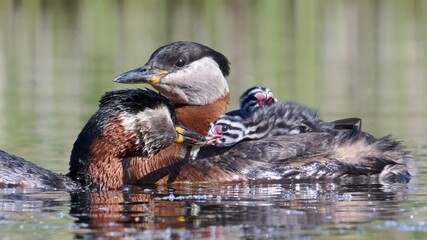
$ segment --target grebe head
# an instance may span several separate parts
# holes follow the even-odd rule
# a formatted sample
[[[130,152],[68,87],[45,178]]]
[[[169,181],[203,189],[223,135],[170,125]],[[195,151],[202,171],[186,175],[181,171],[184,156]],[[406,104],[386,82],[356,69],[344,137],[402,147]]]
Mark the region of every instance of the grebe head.
[[[260,107],[263,106],[270,105],[278,101],[277,100],[276,97],[275,99],[271,90],[267,88],[258,86],[257,86],[250,88],[243,93],[240,98],[240,108],[241,114],[244,118],[250,115]]]
[[[230,72],[229,61],[224,55],[206,46],[192,42],[175,42],[159,48],[152,54],[149,60],[144,66],[124,73],[116,77],[113,81],[120,83],[149,83],[156,89],[175,103],[189,105],[204,105],[209,104],[229,93],[228,85],[226,79]]]
[[[245,139],[246,137],[247,128],[241,118],[237,116],[233,116],[223,115],[216,120],[210,124],[208,134],[206,138],[209,144],[220,146],[231,146]]]

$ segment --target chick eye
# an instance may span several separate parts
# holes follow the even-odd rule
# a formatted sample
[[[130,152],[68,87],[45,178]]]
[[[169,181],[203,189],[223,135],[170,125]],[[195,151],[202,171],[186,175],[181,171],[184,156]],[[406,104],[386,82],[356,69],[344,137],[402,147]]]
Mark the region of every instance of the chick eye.
[[[229,130],[229,127],[226,125],[222,125],[222,130],[221,128],[222,132],[225,132]]]
[[[184,59],[180,59],[174,64],[178,67],[183,67],[185,64],[185,60]]]

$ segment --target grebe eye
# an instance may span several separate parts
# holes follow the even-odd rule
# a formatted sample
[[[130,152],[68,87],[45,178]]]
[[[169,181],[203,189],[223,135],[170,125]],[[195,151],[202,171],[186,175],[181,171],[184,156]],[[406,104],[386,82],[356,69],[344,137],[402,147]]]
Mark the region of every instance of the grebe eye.
[[[182,58],[178,60],[175,64],[177,67],[183,67],[185,64],[186,63],[184,59],[182,59]]]

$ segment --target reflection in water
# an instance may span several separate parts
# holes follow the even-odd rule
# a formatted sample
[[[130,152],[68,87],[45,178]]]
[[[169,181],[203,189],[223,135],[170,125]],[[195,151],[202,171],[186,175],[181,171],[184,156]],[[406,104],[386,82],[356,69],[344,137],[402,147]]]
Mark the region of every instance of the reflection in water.
[[[339,185],[335,183],[299,183],[287,185],[282,184],[258,185],[224,185],[182,186],[172,189],[158,189],[132,187],[123,192],[116,191],[102,192],[83,192],[71,194],[71,215],[79,219],[75,222],[80,224],[86,223],[91,232],[82,234],[78,237],[100,237],[125,236],[142,237],[146,236],[170,238],[174,237],[215,238],[235,237],[286,236],[305,234],[323,224],[347,224],[364,223],[378,219],[394,219],[399,213],[399,207],[406,193],[407,185],[384,186],[379,184],[367,185]]]

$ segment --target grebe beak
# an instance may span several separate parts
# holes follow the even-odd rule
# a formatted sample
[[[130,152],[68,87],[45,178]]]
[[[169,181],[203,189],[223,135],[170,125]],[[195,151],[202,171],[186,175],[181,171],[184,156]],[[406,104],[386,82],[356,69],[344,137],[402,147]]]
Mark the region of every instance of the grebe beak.
[[[167,71],[154,68],[153,68],[147,65],[142,66],[142,67],[128,71],[119,75],[113,79],[114,82],[121,83],[129,84],[134,83],[139,83],[158,84],[162,81],[160,80],[170,72]]]
[[[202,135],[198,133],[183,126],[175,126],[176,134],[177,132],[177,137],[175,141],[177,143],[184,143],[194,145],[205,145],[206,143],[206,138]]]

